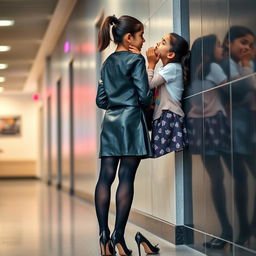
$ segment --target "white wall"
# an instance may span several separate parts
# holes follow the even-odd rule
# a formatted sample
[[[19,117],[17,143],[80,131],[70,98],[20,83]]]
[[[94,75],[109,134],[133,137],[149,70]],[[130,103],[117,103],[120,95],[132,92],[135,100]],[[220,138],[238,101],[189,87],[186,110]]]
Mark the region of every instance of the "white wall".
[[[6,96],[2,95],[0,97],[0,116],[4,116],[13,115],[21,116],[21,136],[15,137],[0,137],[0,149],[4,151],[0,155],[0,160],[37,160],[38,156],[38,115],[40,103],[32,100],[32,95],[10,95]]]

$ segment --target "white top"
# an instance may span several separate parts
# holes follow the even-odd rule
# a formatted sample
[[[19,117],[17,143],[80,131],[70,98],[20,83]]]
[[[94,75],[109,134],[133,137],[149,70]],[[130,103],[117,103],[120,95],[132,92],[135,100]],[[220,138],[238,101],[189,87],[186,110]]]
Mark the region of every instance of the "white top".
[[[204,103],[203,101],[204,109],[204,117],[210,117],[215,116],[218,112],[222,112],[226,117],[226,112],[221,102],[220,89],[214,89],[216,90],[209,91],[204,93]],[[210,71],[209,73],[203,81],[203,85],[204,89],[210,89],[226,81],[227,81],[227,77],[220,65],[216,63],[211,63],[210,66]],[[202,105],[192,101],[191,108],[188,114],[188,117],[198,118],[202,118]],[[194,83],[198,82],[198,80],[195,80]]]
[[[220,66],[219,64],[215,63],[211,63],[210,66],[210,71],[208,75],[206,76],[206,80],[212,82],[214,86],[218,85],[222,83],[226,80],[227,80],[227,77],[223,70]]]
[[[179,101],[174,100],[168,91],[166,85],[166,81],[158,72],[154,72],[154,70],[147,69],[148,75],[149,85],[151,89],[156,89],[155,96],[155,106],[154,110],[153,119],[154,120],[158,119],[161,115],[163,110],[167,110],[172,111],[172,112],[178,114],[176,115],[184,116],[184,113],[181,107],[181,102]]]
[[[167,90],[171,97],[176,101],[181,101],[182,95],[184,89],[183,82],[183,74],[182,67],[180,63],[168,63],[167,65],[160,67],[157,71],[157,73],[163,77],[166,83],[165,84]]]

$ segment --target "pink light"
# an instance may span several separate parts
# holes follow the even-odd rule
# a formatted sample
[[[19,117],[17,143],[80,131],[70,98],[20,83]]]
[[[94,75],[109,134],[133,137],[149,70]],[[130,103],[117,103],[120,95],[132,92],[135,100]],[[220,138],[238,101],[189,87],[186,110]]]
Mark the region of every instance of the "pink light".
[[[67,40],[64,44],[64,52],[67,53],[70,51],[70,42],[68,41]]]
[[[34,94],[33,96],[33,100],[36,101],[38,101],[40,98],[40,94]]]
[[[83,53],[94,53],[96,50],[95,46],[93,44],[89,43],[84,43],[81,45],[81,49]]]

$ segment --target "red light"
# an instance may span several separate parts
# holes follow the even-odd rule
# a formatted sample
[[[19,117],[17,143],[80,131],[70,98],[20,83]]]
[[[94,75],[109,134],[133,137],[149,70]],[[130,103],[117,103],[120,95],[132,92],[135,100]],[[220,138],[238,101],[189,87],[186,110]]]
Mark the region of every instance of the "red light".
[[[40,98],[40,94],[34,94],[33,96],[33,100],[36,101],[38,101]]]

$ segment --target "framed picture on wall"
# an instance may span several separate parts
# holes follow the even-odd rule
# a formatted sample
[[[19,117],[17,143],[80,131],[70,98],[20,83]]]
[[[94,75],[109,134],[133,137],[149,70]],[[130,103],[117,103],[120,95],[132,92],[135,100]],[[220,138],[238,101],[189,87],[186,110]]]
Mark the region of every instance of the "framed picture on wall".
[[[21,134],[21,116],[0,116],[0,137],[20,136]]]

